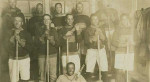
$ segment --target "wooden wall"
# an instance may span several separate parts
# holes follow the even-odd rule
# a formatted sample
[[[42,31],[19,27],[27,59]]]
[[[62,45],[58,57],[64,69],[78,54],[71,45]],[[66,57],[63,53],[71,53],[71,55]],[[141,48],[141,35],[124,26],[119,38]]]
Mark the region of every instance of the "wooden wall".
[[[83,2],[84,6],[84,13],[88,15],[92,14],[91,13],[90,5],[89,1],[91,0],[49,0],[49,6],[50,6],[49,10],[52,14],[54,10],[55,3],[62,3],[63,9],[63,13],[69,13],[74,12],[76,5],[76,3],[80,2],[79,1]],[[21,10],[27,18],[32,16],[32,12],[34,12],[35,8],[37,3],[41,3],[44,4],[44,0],[17,0],[17,7],[21,9]]]
[[[110,5],[110,7],[114,8],[120,13],[132,13],[137,9],[145,8],[149,7],[150,1],[150,0],[104,0],[104,1],[109,3]],[[97,1],[103,1],[101,0],[49,0],[50,3],[49,4],[51,11],[50,9],[51,13],[54,9],[54,7],[55,3],[59,2],[62,3],[63,7],[63,13],[68,13],[74,10],[75,8],[75,4],[80,1],[83,2],[84,6],[85,6],[84,9],[84,13],[88,15],[90,15],[90,14],[95,12],[98,8],[99,5],[97,5]],[[43,2],[47,0],[17,0],[17,7],[19,7],[25,15],[26,17],[30,17],[32,16],[32,12],[33,12],[37,3],[45,3]],[[0,0],[1,1],[8,2],[8,0]]]

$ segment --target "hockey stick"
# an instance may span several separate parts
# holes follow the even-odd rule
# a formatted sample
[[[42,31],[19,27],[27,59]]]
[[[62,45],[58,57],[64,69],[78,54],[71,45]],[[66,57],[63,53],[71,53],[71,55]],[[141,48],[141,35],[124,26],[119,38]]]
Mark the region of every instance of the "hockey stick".
[[[67,40],[67,48],[66,61],[66,65],[69,61],[69,46],[68,37]]]
[[[18,69],[19,71],[19,67],[18,56],[18,41],[16,39],[16,73],[17,77],[16,75],[16,80],[19,79],[19,72]]]
[[[97,44],[98,50],[98,54],[101,54],[99,53],[100,49],[100,36],[98,34],[98,38],[97,36],[98,40]],[[101,82],[101,74],[99,69],[99,79]]]

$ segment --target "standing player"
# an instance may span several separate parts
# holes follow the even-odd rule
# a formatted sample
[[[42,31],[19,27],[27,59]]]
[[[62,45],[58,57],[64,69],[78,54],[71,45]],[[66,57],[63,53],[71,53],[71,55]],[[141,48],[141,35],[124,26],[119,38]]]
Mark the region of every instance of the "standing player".
[[[15,0],[7,0],[9,5],[8,6],[7,8],[4,8],[1,14],[2,18],[1,16],[2,20],[1,37],[2,38],[1,45],[2,46],[4,47],[2,49],[4,50],[0,51],[4,54],[1,55],[1,59],[2,63],[3,63],[1,67],[2,67],[1,69],[3,73],[1,74],[3,74],[2,79],[2,81],[7,82],[8,79],[9,81],[8,76],[9,76],[8,73],[9,69],[8,71],[8,64],[7,66],[8,60],[8,53],[7,49],[9,48],[8,42],[9,44],[9,38],[7,38],[11,36],[11,35],[9,31],[10,30],[13,28],[14,22],[14,18],[16,15],[20,15],[23,19],[24,21],[24,16],[20,9],[16,7],[17,1]]]
[[[86,67],[87,65],[86,70],[88,77],[89,75],[88,80],[88,82],[91,82],[92,80],[92,76],[90,76],[94,73],[94,69],[97,61],[99,68],[99,80],[101,80],[101,71],[105,71],[104,72],[108,71],[108,65],[106,53],[105,47],[104,43],[106,39],[106,36],[105,36],[103,31],[100,28],[98,23],[99,23],[98,17],[97,16],[93,14],[92,16],[91,14],[91,25],[90,27],[86,29],[84,37],[85,38],[84,42],[85,40],[85,44],[87,48],[86,61]]]
[[[76,13],[74,19],[75,17],[75,22],[74,20],[75,26],[79,27],[80,30],[83,31],[88,27],[89,27],[90,23],[90,19],[89,16],[88,16],[84,14],[83,15],[84,11],[83,13],[84,7],[83,3],[80,2],[76,4]],[[86,46],[84,44],[84,38],[82,41],[81,39],[78,43],[80,48],[81,56],[81,65],[84,64],[85,64],[85,58],[86,54],[85,56],[86,52]],[[84,68],[83,73],[85,73],[85,69]]]
[[[96,13],[94,13],[98,16],[100,23],[98,24],[102,27],[101,28],[105,29],[105,31],[107,39],[106,46],[106,50],[108,58],[109,73],[111,74],[112,72],[112,75],[115,71],[114,66],[115,56],[115,52],[113,46],[111,46],[112,38],[114,32],[116,27],[118,26],[119,22],[119,18],[118,13],[116,9],[112,8],[110,3],[108,3],[108,0],[101,0],[99,1],[98,2],[98,7],[99,7]]]
[[[83,24],[84,23],[87,28],[90,24],[90,20],[89,16],[88,16],[84,14],[83,13],[84,7],[83,3],[80,2],[76,4],[76,8],[75,21],[74,20],[75,24]]]
[[[11,82],[18,82],[19,80],[19,75],[20,73],[21,80],[24,82],[28,82],[28,81],[30,78],[30,65],[29,50],[31,50],[31,39],[29,33],[24,29],[23,25],[23,21],[22,17],[18,16],[17,15],[14,19],[14,24],[15,28],[14,28],[10,31],[12,34],[11,38],[10,36],[9,51],[9,69]],[[16,47],[18,47],[18,49],[16,52]],[[16,55],[18,52],[18,56]],[[16,43],[17,42],[19,43]],[[19,45],[16,45],[17,44]]]
[[[34,14],[33,12],[33,17],[30,18],[29,23],[28,31],[29,31],[34,38],[35,35],[35,29],[39,27],[37,26],[41,26],[43,22],[43,4],[39,3],[36,5],[36,10]]]
[[[50,77],[50,82],[55,82],[57,77],[56,75],[57,63],[57,49],[59,44],[57,31],[54,29],[55,28],[51,26],[52,23],[50,15],[46,14],[43,17],[43,21],[44,23],[41,27],[36,30],[36,34],[35,38],[37,42],[36,43],[37,50],[38,56],[39,71],[40,77],[40,82],[44,82],[43,81],[45,82],[46,78],[45,80],[46,76],[45,76],[47,72],[47,76],[49,77]],[[48,48],[49,54],[47,54],[47,53],[47,45],[49,45],[49,50]],[[47,43],[47,40],[49,40],[49,43]],[[49,79],[48,77],[47,79]],[[49,76],[48,75],[49,73]]]
[[[34,14],[33,13],[33,17],[31,17],[28,24],[28,28],[27,29],[30,34],[31,34],[33,42],[34,47],[32,52],[30,53],[31,61],[31,70],[30,68],[31,72],[31,79],[33,80],[37,80],[38,78],[38,73],[39,75],[38,71],[39,70],[34,68],[38,68],[38,61],[37,57],[38,59],[37,54],[37,48],[34,43],[36,42],[35,39],[35,33],[36,29],[41,28],[39,27],[43,25],[43,5],[40,3],[39,2],[36,6],[36,10]]]
[[[132,33],[132,29],[130,25],[129,18],[127,14],[122,14],[120,18],[121,20],[120,25],[119,23],[119,27],[117,27],[113,35],[113,39],[112,46],[115,47],[115,68],[117,69],[116,78],[116,82],[126,82],[127,78],[126,75],[127,77],[126,72],[128,71],[132,71],[134,66],[134,59],[133,46],[132,42],[133,43]]]
[[[72,14],[67,14],[66,17],[66,25],[59,31],[59,35],[61,43],[62,51],[61,49],[62,53],[63,57],[62,55],[63,70],[65,74],[66,70],[65,69],[67,63],[65,62],[71,62],[75,63],[75,73],[77,73],[79,71],[80,67],[80,60],[79,56],[80,58],[80,53],[78,51],[79,49],[77,45],[77,41],[80,40],[81,40],[81,31],[80,31],[76,29],[78,27],[74,27],[73,21],[74,23],[74,18]]]
[[[54,26],[55,24],[55,29],[59,30],[60,29],[65,25],[65,16],[62,12],[62,4],[60,3],[56,3],[55,6],[55,14],[53,20]]]

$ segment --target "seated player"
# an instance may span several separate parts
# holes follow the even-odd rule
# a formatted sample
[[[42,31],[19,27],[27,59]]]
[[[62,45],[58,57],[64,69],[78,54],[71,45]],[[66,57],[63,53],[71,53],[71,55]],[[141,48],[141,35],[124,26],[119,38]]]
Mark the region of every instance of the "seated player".
[[[67,73],[59,76],[56,82],[86,82],[86,81],[82,75],[79,75],[73,72],[75,72],[75,64],[71,62],[70,62],[68,63],[67,63],[66,67]]]

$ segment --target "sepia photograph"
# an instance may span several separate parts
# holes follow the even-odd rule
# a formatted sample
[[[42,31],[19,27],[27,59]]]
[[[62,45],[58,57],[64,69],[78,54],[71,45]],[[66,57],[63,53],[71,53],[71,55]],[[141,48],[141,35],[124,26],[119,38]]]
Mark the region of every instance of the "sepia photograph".
[[[0,0],[0,82],[150,82],[150,0]]]

